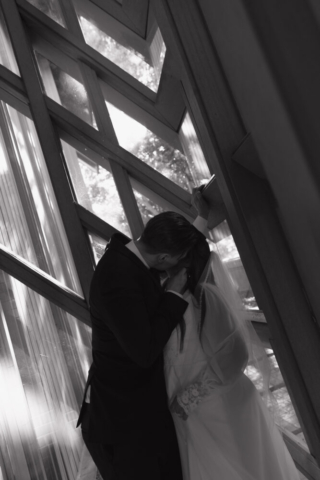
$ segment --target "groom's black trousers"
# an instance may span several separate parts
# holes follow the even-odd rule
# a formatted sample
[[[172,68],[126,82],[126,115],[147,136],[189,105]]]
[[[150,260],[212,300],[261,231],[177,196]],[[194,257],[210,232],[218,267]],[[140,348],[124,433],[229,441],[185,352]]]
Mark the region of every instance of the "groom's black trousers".
[[[101,475],[104,480],[182,480],[182,476],[179,452],[174,425],[171,416],[169,412],[164,412],[155,419],[153,425],[149,426],[148,430],[130,433],[118,442],[113,444],[107,443],[95,443],[89,438],[86,430],[90,417],[90,405],[87,403],[82,423],[82,433],[84,441]]]

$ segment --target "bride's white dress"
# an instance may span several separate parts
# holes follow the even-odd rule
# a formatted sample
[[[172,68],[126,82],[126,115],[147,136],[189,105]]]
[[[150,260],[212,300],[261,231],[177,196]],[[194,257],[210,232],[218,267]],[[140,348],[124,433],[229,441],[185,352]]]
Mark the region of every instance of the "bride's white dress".
[[[189,415],[186,421],[173,414],[180,450],[184,480],[298,480],[299,477],[293,461],[275,424],[256,388],[243,372],[246,359],[241,343],[237,344],[237,334],[233,329],[232,322],[228,313],[222,302],[219,307],[223,320],[223,327],[204,326],[204,332],[201,343],[198,336],[199,312],[191,293],[184,296],[189,303],[185,316],[186,329],[183,349],[180,353],[180,328],[174,330],[165,349],[165,372],[168,396],[170,404],[177,394],[180,404],[184,406]],[[224,328],[230,329],[230,336],[226,330],[222,334],[227,338],[226,342],[220,342],[217,350],[212,335],[221,335]]]

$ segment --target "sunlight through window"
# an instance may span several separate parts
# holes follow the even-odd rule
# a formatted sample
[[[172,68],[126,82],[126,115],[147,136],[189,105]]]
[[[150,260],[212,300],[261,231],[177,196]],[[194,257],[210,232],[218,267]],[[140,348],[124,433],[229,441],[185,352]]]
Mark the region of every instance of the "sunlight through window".
[[[81,27],[87,44],[135,78],[143,84],[155,92],[157,92],[159,86],[166,50],[159,28],[157,31],[153,43],[154,57],[154,65],[150,65],[141,54],[129,46],[123,46],[106,33],[100,29],[91,21],[80,15],[79,18]]]
[[[62,141],[63,150],[78,202],[84,207],[102,219],[121,232],[131,237],[131,233],[129,227],[111,171],[110,165],[108,170],[102,167],[86,156],[76,150],[66,142]]]
[[[17,111],[3,102],[0,103],[0,138],[1,148],[0,177],[0,197],[1,202],[0,219],[0,243],[6,248],[51,276],[65,286],[82,295],[82,292],[76,270],[45,162],[33,122]]]
[[[53,20],[58,23],[62,26],[65,27],[65,22],[62,13],[60,5],[58,0],[27,0],[27,1],[38,9]]]

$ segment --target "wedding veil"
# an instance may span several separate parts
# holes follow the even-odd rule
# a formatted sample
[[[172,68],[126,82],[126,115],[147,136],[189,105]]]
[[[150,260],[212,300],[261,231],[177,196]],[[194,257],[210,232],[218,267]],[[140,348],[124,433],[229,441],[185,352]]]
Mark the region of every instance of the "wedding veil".
[[[210,360],[211,366],[219,378],[221,386],[226,386],[234,382],[244,371],[248,364],[256,369],[257,377],[260,373],[260,391],[266,396],[268,391],[270,372],[268,360],[264,349],[250,321],[246,320],[246,312],[231,276],[216,253],[211,252],[208,260],[196,287],[195,295],[200,305],[201,314],[200,331],[200,337],[203,349]]]

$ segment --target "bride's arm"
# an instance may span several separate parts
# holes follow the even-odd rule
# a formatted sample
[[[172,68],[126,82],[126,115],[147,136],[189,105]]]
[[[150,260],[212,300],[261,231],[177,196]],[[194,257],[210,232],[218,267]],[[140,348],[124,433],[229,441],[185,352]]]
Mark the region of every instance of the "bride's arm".
[[[221,385],[217,376],[213,374],[212,370],[209,365],[206,365],[192,382],[183,388],[174,398],[169,407],[171,412],[176,414],[184,420],[187,420],[188,416],[197,408],[200,403]]]
[[[214,355],[210,359],[208,363],[191,383],[184,387],[174,398],[170,406],[170,410],[184,420],[196,409],[201,402],[214,392],[222,391],[229,385],[233,383],[244,370],[247,364],[248,356],[245,344],[240,334],[235,336],[231,353],[230,346],[227,345]]]
[[[213,291],[209,298],[215,303],[210,308],[210,318],[213,314],[217,321],[207,318],[204,324],[201,337],[201,341],[203,349],[207,356],[207,365],[199,372],[197,376],[179,391],[170,406],[170,410],[184,420],[196,409],[201,402],[214,392],[218,393],[233,383],[243,372],[247,364],[248,358],[248,354],[246,342],[235,321],[233,316],[218,295],[215,295]]]
[[[204,198],[201,193],[201,187],[193,190],[192,195],[191,204],[196,208],[198,215],[194,222],[193,221],[193,226],[198,229],[201,233],[206,234],[207,230],[209,211],[209,206]]]

